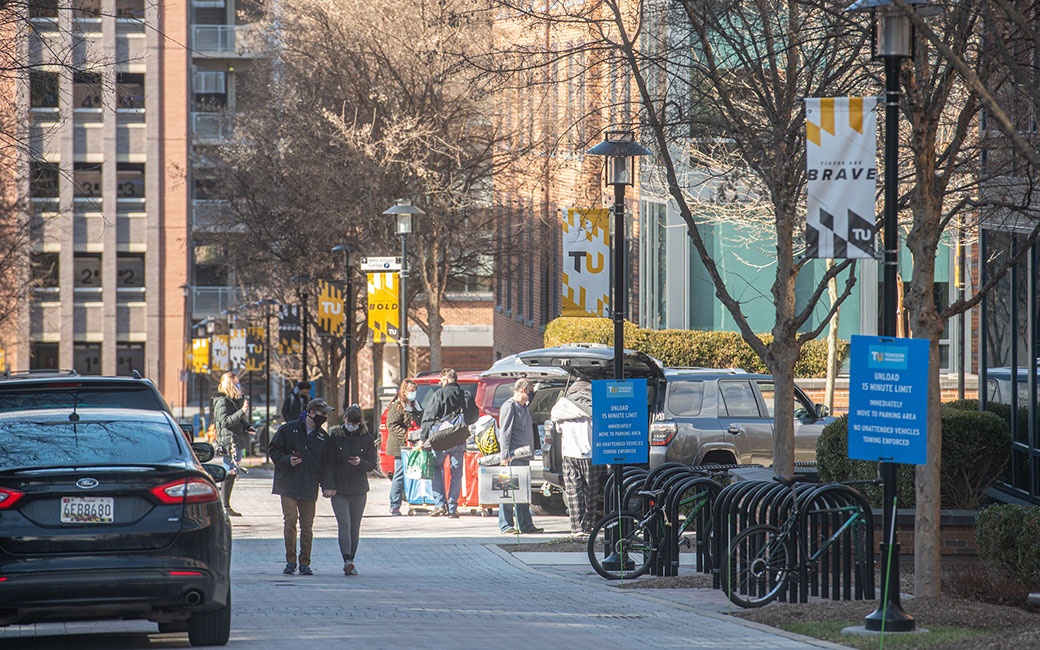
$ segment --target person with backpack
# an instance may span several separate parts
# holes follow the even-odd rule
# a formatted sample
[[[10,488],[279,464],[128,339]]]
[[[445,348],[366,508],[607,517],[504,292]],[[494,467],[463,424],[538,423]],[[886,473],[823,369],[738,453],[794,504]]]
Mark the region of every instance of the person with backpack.
[[[378,437],[370,434],[359,405],[348,406],[342,425],[332,428],[321,470],[321,484],[324,496],[331,499],[331,504],[338,523],[338,543],[344,562],[343,568],[345,576],[357,575],[354,561],[358,545],[360,528],[369,489],[368,475],[378,464]]]
[[[443,368],[440,373],[440,388],[431,394],[423,405],[423,414],[421,422],[421,440],[426,443],[434,426],[462,412],[465,424],[473,424],[479,418],[479,411],[473,399],[459,386],[456,371],[450,368]],[[434,474],[432,480],[432,488],[435,504],[431,516],[437,517],[446,515],[451,518],[459,518],[457,506],[463,480],[465,441],[448,449],[433,452]],[[444,464],[446,459],[450,459],[450,483],[449,494],[445,498],[444,475]]]
[[[310,394],[311,384],[307,381],[300,381],[286,397],[281,408],[281,412],[283,419],[286,423],[299,420],[304,407],[310,399]]]
[[[249,422],[249,399],[244,397],[236,373],[227,372],[222,375],[217,392],[212,395],[212,418],[215,431],[215,449],[217,454],[225,458],[224,464],[229,470],[226,478],[221,485],[222,497],[228,516],[242,516],[231,507],[230,500],[238,472],[237,468],[242,457],[243,450],[249,446],[249,434],[253,429]]]

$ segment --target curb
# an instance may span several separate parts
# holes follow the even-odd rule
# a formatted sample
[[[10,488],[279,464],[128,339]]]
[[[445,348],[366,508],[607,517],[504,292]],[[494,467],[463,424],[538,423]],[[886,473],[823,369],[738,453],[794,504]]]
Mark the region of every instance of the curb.
[[[603,589],[611,589],[616,592],[669,608],[696,613],[703,616],[741,625],[748,628],[797,641],[822,648],[837,649],[845,650],[849,647],[830,642],[801,635],[740,618],[707,610],[703,610],[646,594],[619,590],[615,590],[606,584],[599,585],[595,583],[536,569],[516,558],[510,553],[500,548],[495,544],[484,544],[484,547],[514,567],[535,575],[557,579],[589,587]]]

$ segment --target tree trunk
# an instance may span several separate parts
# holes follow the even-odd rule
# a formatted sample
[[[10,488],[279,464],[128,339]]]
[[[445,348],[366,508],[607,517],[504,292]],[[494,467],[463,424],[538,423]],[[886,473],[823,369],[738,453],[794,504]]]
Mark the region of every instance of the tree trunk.
[[[829,325],[827,340],[827,349],[826,382],[824,402],[829,411],[834,412],[834,400],[835,382],[838,371],[837,354],[838,332],[840,317],[840,306],[835,311]],[[828,283],[828,296],[832,307],[838,302],[837,278],[832,278]],[[834,259],[827,259],[827,269],[834,266]]]
[[[430,357],[430,370],[434,372],[441,370],[443,365],[442,346],[443,319],[441,315],[442,300],[431,292],[427,292],[427,311],[428,333]]]
[[[794,471],[794,368],[798,355],[799,346],[796,340],[782,341],[778,348],[772,348],[770,357],[773,362],[768,365],[774,381],[774,440],[773,473],[780,475],[791,475]],[[772,346],[777,346],[778,340],[774,339]]]

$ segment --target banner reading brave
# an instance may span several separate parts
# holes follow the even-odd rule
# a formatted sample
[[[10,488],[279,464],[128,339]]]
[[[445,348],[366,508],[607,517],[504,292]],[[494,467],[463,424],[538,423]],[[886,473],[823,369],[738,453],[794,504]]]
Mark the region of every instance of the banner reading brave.
[[[368,327],[373,333],[373,341],[377,343],[387,340],[397,342],[399,335],[399,301],[397,277],[397,273],[385,272],[383,273],[368,273]]]
[[[834,98],[806,98],[806,139],[807,189],[806,256],[812,258],[873,258],[876,215],[875,204],[876,174],[876,97],[838,97]]]
[[[610,236],[609,232],[610,214],[609,209],[563,209],[562,214],[563,247],[562,274],[562,317],[608,317],[610,301]]]

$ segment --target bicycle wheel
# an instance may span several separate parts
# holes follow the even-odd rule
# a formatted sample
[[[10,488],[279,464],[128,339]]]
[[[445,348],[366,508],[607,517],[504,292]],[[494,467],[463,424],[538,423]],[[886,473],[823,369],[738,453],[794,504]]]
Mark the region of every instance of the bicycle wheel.
[[[765,525],[756,525],[742,531],[733,538],[723,569],[723,587],[732,602],[744,608],[763,606],[775,599],[786,585],[794,557],[790,543],[777,527]]]
[[[587,545],[587,553],[591,564],[598,574],[609,580],[636,578],[647,571],[656,553],[656,536],[649,528],[640,526],[641,518],[638,514],[630,511],[623,511],[619,513],[611,513],[597,522],[591,531]]]

